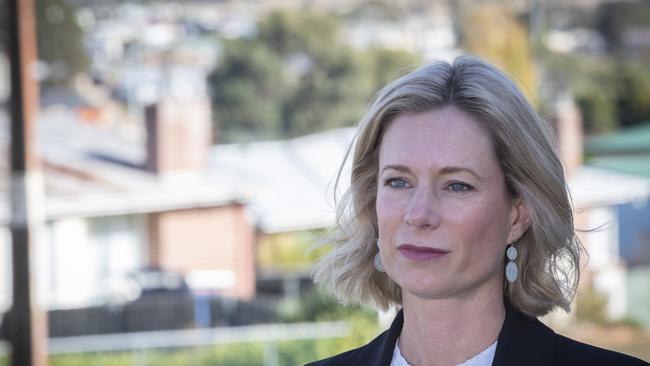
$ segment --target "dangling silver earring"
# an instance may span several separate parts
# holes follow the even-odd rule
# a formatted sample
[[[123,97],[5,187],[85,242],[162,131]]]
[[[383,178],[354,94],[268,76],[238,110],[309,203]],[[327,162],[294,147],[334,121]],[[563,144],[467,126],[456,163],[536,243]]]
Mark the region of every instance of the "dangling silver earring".
[[[385,270],[380,256],[379,249],[379,239],[377,239],[376,246],[377,244],[378,251],[375,255],[373,259],[374,266],[377,271],[382,273],[386,271]]]
[[[518,274],[518,267],[514,261],[517,257],[518,254],[516,248],[511,244],[509,244],[506,251],[506,255],[509,260],[506,266],[505,271],[505,275],[508,282],[512,284],[517,280]]]

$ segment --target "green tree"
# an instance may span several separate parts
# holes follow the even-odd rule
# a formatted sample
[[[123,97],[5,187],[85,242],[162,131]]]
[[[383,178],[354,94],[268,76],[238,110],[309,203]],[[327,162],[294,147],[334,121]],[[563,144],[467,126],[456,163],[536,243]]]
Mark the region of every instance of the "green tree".
[[[555,83],[559,80],[561,85],[558,89],[569,89],[575,97],[583,116],[585,131],[590,134],[598,134],[611,132],[621,127],[627,127],[650,120],[650,76],[647,72],[649,66],[648,62],[641,59],[578,55],[561,55],[547,52],[544,56],[544,65],[548,72],[547,83]]]
[[[617,76],[611,63],[605,60],[596,59],[576,58],[574,65],[568,66],[566,71],[571,73],[568,77],[571,83],[570,88],[575,96],[576,101],[583,115],[584,127],[585,131],[590,134],[610,132],[618,128],[618,110],[616,103],[618,92],[618,85]],[[609,87],[602,87],[605,85]]]
[[[617,103],[619,120],[622,127],[630,126],[637,123],[650,121],[650,72],[650,63],[642,59],[635,61],[622,60],[619,75],[619,80],[620,84],[618,90]]]
[[[391,81],[418,66],[422,61],[421,57],[406,51],[380,48],[372,48],[366,54],[368,69],[371,73],[372,83],[372,91],[377,91]]]
[[[370,81],[368,72],[364,70],[356,52],[345,46],[339,40],[340,18],[330,14],[286,12],[273,12],[260,22],[258,36],[260,41],[269,46],[284,61],[289,73],[296,82],[294,90],[284,106],[283,133],[287,136],[303,135],[325,129],[353,125],[361,112],[361,107],[366,102],[370,91]]]
[[[339,36],[340,18],[330,14],[283,12],[272,12],[259,22],[256,37],[226,42],[221,62],[211,75],[209,81],[212,91],[216,118],[217,140],[221,142],[297,136],[332,128],[353,125],[361,115],[375,92],[401,70],[412,66],[419,60],[415,56],[404,52],[379,49],[364,51],[353,49],[343,43]]]
[[[69,82],[77,74],[85,70],[88,64],[88,60],[83,43],[83,33],[76,20],[75,9],[64,0],[41,0],[36,2],[37,36],[39,59],[47,63],[50,72],[45,83],[58,84]]]
[[[332,47],[330,53],[317,56],[312,59],[312,66],[301,78],[298,86],[286,106],[285,132],[289,135],[301,135],[327,129],[353,125],[360,116],[371,95],[370,87],[371,83],[370,74],[364,69],[356,54],[347,48],[339,47]]]
[[[255,40],[249,39],[237,39],[225,42],[223,51],[224,55],[219,66],[209,76],[216,122],[214,133],[215,141],[245,141],[258,139],[278,138],[282,119],[282,107],[287,95],[287,83],[281,60],[263,44]]]
[[[333,45],[328,53],[314,55],[314,66],[304,76],[294,96],[287,105],[287,114],[290,133],[299,135],[325,129],[354,125],[362,115],[370,100],[376,92],[389,82],[415,66],[421,61],[418,56],[402,51],[378,48],[367,51],[357,51],[341,46]]]
[[[338,37],[341,23],[340,18],[333,14],[321,13],[309,13],[285,11],[274,11],[260,21],[258,25],[258,39],[263,43],[269,46],[278,56],[285,58],[295,54],[305,54],[318,57],[331,51],[331,47],[341,47]]]
[[[526,29],[509,10],[501,6],[495,5],[473,5],[462,18],[463,40],[465,49],[486,59],[500,67],[514,79],[519,85],[531,102],[537,104],[537,83],[534,60]]]

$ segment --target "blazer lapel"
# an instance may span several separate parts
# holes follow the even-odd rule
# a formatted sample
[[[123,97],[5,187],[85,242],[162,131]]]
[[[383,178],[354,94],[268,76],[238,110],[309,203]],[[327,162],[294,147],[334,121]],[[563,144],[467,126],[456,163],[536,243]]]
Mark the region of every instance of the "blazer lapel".
[[[498,339],[497,347],[492,366],[518,366],[522,365],[533,366],[548,366],[554,364],[556,335],[554,331],[536,319],[528,316],[506,304],[506,317]],[[400,335],[403,325],[403,310],[399,310],[389,329],[384,332],[362,349],[359,360],[363,360],[364,365],[381,366],[390,366],[396,342]]]
[[[498,338],[497,348],[492,366],[513,366],[517,365],[540,366],[548,366],[554,364],[555,354],[555,345],[556,337],[555,332],[535,318],[530,317],[524,314],[510,306],[506,304],[506,317],[501,331]]]
[[[363,365],[374,366],[390,366],[394,351],[395,345],[402,329],[403,323],[403,311],[400,309],[393,321],[389,329],[384,332],[377,337],[366,346],[362,348],[359,358]]]

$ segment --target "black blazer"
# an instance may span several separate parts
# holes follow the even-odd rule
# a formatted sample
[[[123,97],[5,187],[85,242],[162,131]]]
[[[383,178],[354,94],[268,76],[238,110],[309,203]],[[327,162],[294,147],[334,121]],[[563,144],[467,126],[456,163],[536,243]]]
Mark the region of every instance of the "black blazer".
[[[581,343],[558,334],[536,319],[527,316],[511,307],[507,306],[505,320],[499,335],[493,366],[547,366],[551,365],[560,366],[605,366],[613,365],[617,366],[650,365],[648,363],[630,356]],[[400,310],[389,329],[381,334],[371,342],[359,348],[319,361],[308,364],[307,366],[389,366],[392,358],[396,342],[401,332],[403,321],[403,312]]]

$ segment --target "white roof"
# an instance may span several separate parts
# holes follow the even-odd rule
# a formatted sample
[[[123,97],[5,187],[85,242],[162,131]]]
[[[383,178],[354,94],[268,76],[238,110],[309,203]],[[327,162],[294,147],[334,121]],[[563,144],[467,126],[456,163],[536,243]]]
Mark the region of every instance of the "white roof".
[[[647,201],[650,196],[650,179],[644,177],[620,173],[595,167],[581,166],[576,171],[568,180],[569,189],[574,203],[574,207],[579,208],[616,205],[626,203]]]
[[[354,135],[354,128],[333,130],[289,140],[215,146],[212,151],[210,168],[213,174],[244,190],[242,194],[250,197],[249,208],[258,221],[257,225],[264,232],[271,233],[327,227],[334,224],[333,194],[336,174]],[[347,181],[342,179],[342,189],[347,188]]]
[[[57,112],[55,107],[42,112],[37,127],[38,151],[42,157],[45,195],[43,204],[44,216],[49,220],[67,216],[85,217],[157,212],[199,207],[212,207],[246,202],[247,198],[239,191],[212,178],[208,171],[168,176],[158,176],[144,170],[145,156],[144,145],[141,141],[120,139],[107,131],[98,131],[97,127],[80,124],[70,114]],[[5,171],[0,177],[0,224],[6,224],[10,217],[8,196],[9,184],[8,168],[0,160],[0,172]],[[8,145],[8,117],[0,110],[0,145]]]

